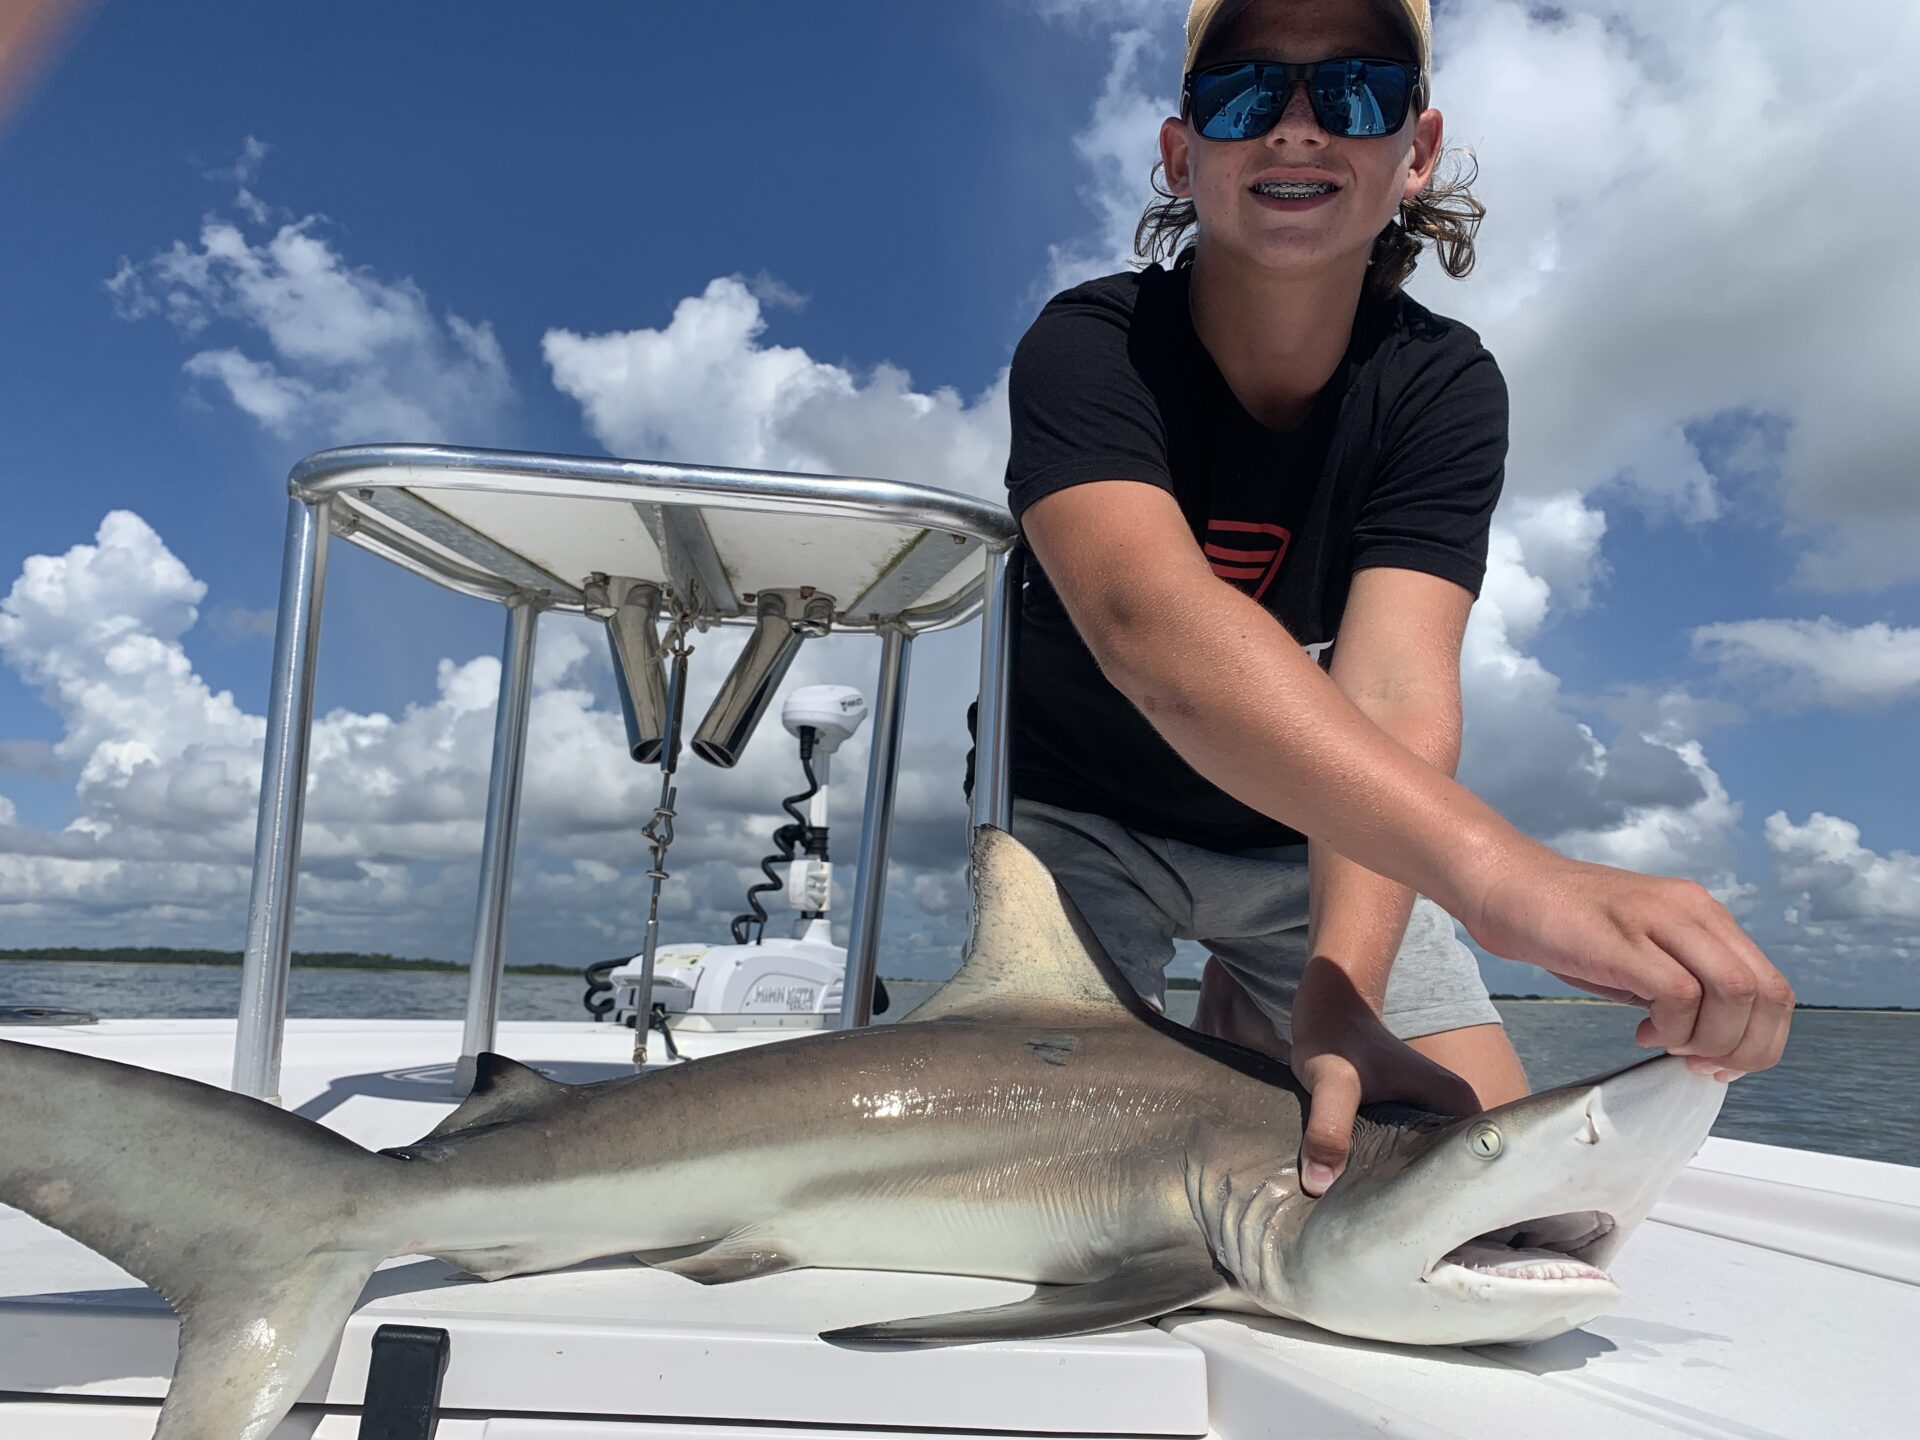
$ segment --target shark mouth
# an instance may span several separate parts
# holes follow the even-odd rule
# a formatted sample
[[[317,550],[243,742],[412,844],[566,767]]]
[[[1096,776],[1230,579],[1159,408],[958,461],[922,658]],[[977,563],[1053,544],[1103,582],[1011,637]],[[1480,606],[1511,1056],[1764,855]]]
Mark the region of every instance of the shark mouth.
[[[1451,1266],[1481,1275],[1528,1282],[1571,1280],[1612,1282],[1609,1274],[1598,1262],[1610,1256],[1616,1223],[1612,1216],[1598,1211],[1582,1211],[1524,1221],[1482,1234],[1443,1255],[1428,1273],[1429,1280]]]

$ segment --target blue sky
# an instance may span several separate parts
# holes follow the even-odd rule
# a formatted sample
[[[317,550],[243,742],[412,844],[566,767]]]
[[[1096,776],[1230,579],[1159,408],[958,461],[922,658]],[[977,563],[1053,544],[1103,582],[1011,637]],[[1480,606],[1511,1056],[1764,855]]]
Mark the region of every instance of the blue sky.
[[[408,439],[881,473],[997,494],[1003,370],[1025,324],[1054,289],[1122,265],[1176,63],[1176,0],[980,0],[964,6],[353,4],[100,6],[0,131],[0,596],[34,556],[65,558],[56,586],[0,608],[0,943],[239,943],[251,820],[244,718],[263,712],[289,464],[339,439]],[[1645,0],[1590,0],[1547,13],[1499,0],[1440,6],[1438,103],[1479,158],[1489,211],[1479,272],[1463,285],[1424,268],[1414,294],[1484,333],[1514,385],[1516,450],[1493,572],[1468,653],[1468,778],[1523,824],[1583,855],[1698,876],[1731,901],[1811,999],[1920,1002],[1920,767],[1912,763],[1920,672],[1920,497],[1904,333],[1920,284],[1886,267],[1874,237],[1900,232],[1897,136],[1920,33],[1907,17],[1844,92],[1803,94],[1811,57],[1840,43],[1786,0],[1673,8]],[[483,685],[500,640],[498,613],[405,579],[340,546],[325,620],[319,708],[404,721],[484,766],[485,727],[462,720],[459,675]],[[461,955],[471,911],[470,814],[393,815],[393,829],[365,830],[343,809],[314,853],[335,882],[305,888],[298,941]],[[966,644],[923,646],[902,862],[888,907],[898,973],[950,969],[963,931],[957,777]],[[610,782],[571,730],[535,731],[554,787],[522,855],[515,956],[617,950],[635,899],[593,856],[632,860],[630,835],[587,846],[564,796]],[[700,780],[721,822],[692,839],[679,923],[706,930],[732,911],[789,776],[771,751],[748,774]],[[104,695],[124,670],[61,666],[99,640],[63,627],[61,596],[86,593],[154,640],[137,690],[158,739],[130,760],[141,727]],[[617,721],[597,636],[543,634],[555,725],[608,735]],[[567,352],[562,333],[654,348],[709,381],[674,402],[610,390],[603,350]],[[868,649],[832,640],[794,678],[872,684]],[[370,433],[365,390],[384,388],[432,433]],[[283,410],[250,409],[221,376],[241,361],[272,375]],[[280,266],[288,234],[308,241],[342,307]],[[206,224],[222,225],[257,273],[251,292],[207,250]],[[1781,200],[1777,177],[1819,163],[1823,203]],[[864,748],[854,745],[835,790],[850,841]],[[878,409],[925,428],[904,453],[868,422]],[[803,441],[790,420],[803,390],[835,438]],[[1553,989],[1536,971],[1490,963],[1498,986]],[[372,315],[406,333],[353,349]],[[100,531],[112,511],[135,513],[145,530]]]

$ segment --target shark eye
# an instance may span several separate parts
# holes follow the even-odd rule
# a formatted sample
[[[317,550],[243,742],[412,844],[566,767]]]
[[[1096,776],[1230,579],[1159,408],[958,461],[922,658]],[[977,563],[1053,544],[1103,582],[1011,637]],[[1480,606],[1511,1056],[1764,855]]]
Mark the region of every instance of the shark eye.
[[[1504,1143],[1502,1132],[1498,1126],[1492,1123],[1476,1124],[1468,1133],[1467,1142],[1470,1152],[1479,1159],[1489,1160],[1498,1157],[1502,1151]]]

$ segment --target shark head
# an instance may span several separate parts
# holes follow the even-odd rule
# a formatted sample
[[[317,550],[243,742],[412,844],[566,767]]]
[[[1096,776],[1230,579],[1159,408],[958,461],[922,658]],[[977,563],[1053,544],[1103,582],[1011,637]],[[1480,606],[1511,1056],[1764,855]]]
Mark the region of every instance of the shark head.
[[[1256,1308],[1353,1336],[1407,1344],[1482,1344],[1541,1340],[1577,1327],[1614,1307],[1621,1295],[1605,1268],[1704,1140],[1726,1095],[1723,1083],[1698,1076],[1677,1056],[1650,1060],[1607,1077],[1554,1089],[1461,1120],[1403,1106],[1364,1107],[1344,1173],[1318,1201],[1300,1191],[1296,1161],[1308,1097],[1290,1070],[1270,1057],[1187,1030],[1148,1008],[1114,966],[1083,918],[1036,857],[1006,834],[982,827],[974,847],[975,931],[965,967],[909,1021],[1044,1024],[1051,1030],[1139,1025],[1219,1063],[1222,1093],[1250,1078],[1259,1083],[1253,1123],[1198,1133],[1186,1156],[1188,1196],[1213,1268],[1202,1279],[1214,1305],[1220,1274],[1232,1280],[1231,1308]]]
[[[1398,1107],[1370,1107],[1363,1113],[1348,1168],[1318,1202],[1284,1207],[1270,1219],[1260,1285],[1247,1287],[1250,1298],[1274,1311],[1351,1335],[1405,1343],[1453,1345],[1535,1341],[1563,1333],[1599,1316],[1616,1304],[1620,1293],[1605,1268],[1706,1137],[1725,1096],[1725,1084],[1694,1074],[1678,1056],[1650,1060],[1601,1079],[1558,1087],[1457,1122]]]

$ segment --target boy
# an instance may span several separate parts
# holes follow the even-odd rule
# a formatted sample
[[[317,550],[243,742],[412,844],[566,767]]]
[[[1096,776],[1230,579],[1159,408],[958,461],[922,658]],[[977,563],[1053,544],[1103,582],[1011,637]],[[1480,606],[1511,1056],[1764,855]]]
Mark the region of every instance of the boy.
[[[1339,1173],[1363,1097],[1469,1110],[1524,1094],[1525,1079],[1448,911],[1486,948],[1650,1010],[1638,1035],[1726,1078],[1776,1062],[1788,1031],[1792,990],[1728,914],[1698,886],[1574,862],[1522,836],[1450,778],[1458,758],[1460,638],[1479,585],[1506,452],[1506,387],[1477,336],[1400,293],[1425,238],[1457,276],[1468,270],[1479,208],[1461,187],[1434,186],[1444,121],[1427,103],[1431,25],[1427,0],[1193,0],[1180,111],[1160,132],[1166,203],[1147,212],[1140,237],[1167,252],[1198,227],[1173,264],[1099,279],[1054,298],[1022,341],[1013,364],[1010,502],[1036,561],[1022,608],[1014,706],[1014,832],[1046,862],[1124,972],[1156,1003],[1174,938],[1202,939],[1213,953],[1198,1023],[1290,1056],[1313,1100],[1301,1161],[1307,1189],[1319,1194]]]

